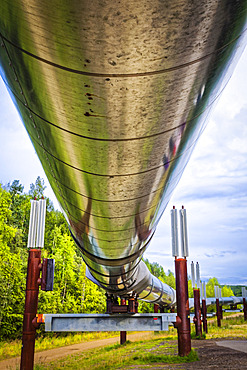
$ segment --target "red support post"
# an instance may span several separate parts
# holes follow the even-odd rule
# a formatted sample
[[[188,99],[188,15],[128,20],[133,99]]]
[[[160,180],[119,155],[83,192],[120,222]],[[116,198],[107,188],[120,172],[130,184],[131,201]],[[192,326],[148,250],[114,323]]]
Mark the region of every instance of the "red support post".
[[[178,334],[178,352],[180,356],[187,356],[191,351],[191,346],[190,323],[190,315],[189,306],[188,291],[187,268],[187,260],[183,258],[175,259],[176,288],[177,313],[177,320],[174,326],[177,328]]]
[[[154,304],[154,313],[158,313],[159,311],[159,305],[158,304]]]
[[[217,322],[217,326],[220,327],[221,327],[221,316],[220,307],[219,300],[220,299],[216,298],[216,310]]]
[[[112,313],[112,308],[113,304],[112,301],[112,297],[106,293],[106,313],[108,313],[108,314]]]
[[[127,338],[126,331],[120,331],[120,344],[123,345],[126,341],[126,336]],[[121,301],[121,305],[126,305],[126,300],[122,298]]]
[[[134,297],[133,296],[129,298],[128,301],[128,313],[136,313],[136,302]]]
[[[224,306],[220,305],[220,309],[221,321],[223,318],[223,307]]]
[[[206,301],[204,298],[202,301],[202,313],[203,321],[202,319],[203,323],[203,331],[206,333],[208,333],[207,320],[207,310]]]
[[[246,298],[243,298],[243,308],[244,316],[244,320],[247,321],[247,303]]]
[[[135,313],[138,313],[138,309],[139,305],[137,297],[135,299]]]
[[[193,321],[195,325],[196,336],[199,337],[203,336],[202,335],[202,331],[201,316],[200,299],[200,290],[198,289],[193,289],[194,297],[194,307],[195,315]]]
[[[30,249],[29,252],[27,272],[26,289],[25,306],[23,324],[22,347],[21,355],[21,359],[20,370],[32,370],[34,363],[34,358],[35,340],[36,330],[37,326],[35,322],[36,318],[38,302],[38,297],[40,281],[41,261],[41,249]]]

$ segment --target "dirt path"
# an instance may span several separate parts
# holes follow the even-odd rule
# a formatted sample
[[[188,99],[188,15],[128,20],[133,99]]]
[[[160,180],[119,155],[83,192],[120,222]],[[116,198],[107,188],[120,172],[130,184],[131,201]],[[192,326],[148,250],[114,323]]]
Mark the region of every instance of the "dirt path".
[[[85,342],[64,347],[57,348],[40,352],[35,353],[35,360],[34,358],[35,363],[43,363],[53,361],[71,354],[109,345],[119,343],[119,336],[116,337],[108,338],[100,340]],[[0,361],[0,370],[6,370],[17,369],[20,363],[20,357],[16,357],[14,358]],[[153,332],[141,332],[134,334],[128,334],[127,339],[132,341],[136,341],[144,339],[151,339],[153,335]]]

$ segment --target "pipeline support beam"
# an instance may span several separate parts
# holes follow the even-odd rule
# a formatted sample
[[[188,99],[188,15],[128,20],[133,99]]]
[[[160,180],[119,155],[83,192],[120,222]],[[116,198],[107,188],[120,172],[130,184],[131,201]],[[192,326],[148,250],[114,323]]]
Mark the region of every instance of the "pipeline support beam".
[[[185,258],[178,258],[180,259],[175,258],[176,289],[177,314],[176,322],[174,326],[177,328],[178,334],[178,352],[180,356],[184,356],[188,355],[191,351],[190,321],[189,303],[188,296],[188,291],[187,268],[187,262]]]
[[[202,335],[201,315],[200,300],[200,289],[193,289],[194,299],[194,307],[195,315],[193,321],[195,325],[196,337],[201,337]]]
[[[207,320],[207,310],[206,301],[204,298],[202,301],[202,316],[203,320],[202,318],[203,324],[203,331],[206,333],[208,333]]]
[[[243,308],[244,316],[244,320],[247,321],[247,303],[246,298],[243,298]]]
[[[167,313],[163,314],[159,313],[147,313],[143,314],[72,314],[43,314],[45,325],[45,331],[71,332],[74,331],[144,331],[167,331],[169,326],[176,322],[176,314],[171,314]]]
[[[120,331],[120,344],[123,345],[126,341],[126,336],[127,338],[126,331]],[[121,299],[121,305],[124,306],[126,305],[126,301],[125,299]]]
[[[30,249],[29,252],[27,272],[25,306],[23,324],[22,346],[21,357],[21,361],[20,370],[32,370],[34,362],[34,355],[35,341],[36,329],[37,325],[35,325],[37,311],[38,301],[38,297],[40,281],[41,261],[41,249]]]
[[[219,298],[216,298],[216,310],[217,322],[217,326],[220,327],[221,327],[221,313],[219,301]]]

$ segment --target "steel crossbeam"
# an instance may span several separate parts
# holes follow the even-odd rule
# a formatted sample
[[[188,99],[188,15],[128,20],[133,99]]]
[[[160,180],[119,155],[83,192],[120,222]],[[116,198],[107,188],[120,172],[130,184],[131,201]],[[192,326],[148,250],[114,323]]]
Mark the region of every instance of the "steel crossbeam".
[[[44,314],[45,327],[45,331],[71,332],[74,331],[164,331],[168,330],[168,326],[176,322],[176,314],[166,313],[146,313],[144,314],[78,314]]]

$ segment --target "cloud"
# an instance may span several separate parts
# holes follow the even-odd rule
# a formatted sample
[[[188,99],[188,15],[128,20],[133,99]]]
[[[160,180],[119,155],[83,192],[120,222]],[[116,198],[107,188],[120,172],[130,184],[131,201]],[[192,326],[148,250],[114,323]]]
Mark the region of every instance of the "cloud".
[[[145,254],[145,255],[150,256],[156,256],[161,257],[159,256],[167,257],[171,257],[171,254],[170,253],[158,252],[147,251]]]
[[[215,257],[219,258],[217,257],[223,258],[228,255],[238,254],[237,253],[237,251],[218,251],[211,254],[207,253],[203,254],[208,258],[217,258]]]

